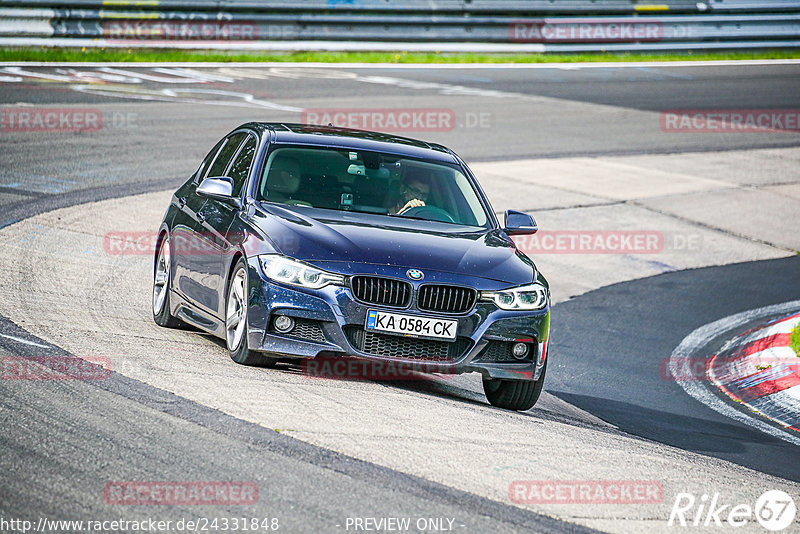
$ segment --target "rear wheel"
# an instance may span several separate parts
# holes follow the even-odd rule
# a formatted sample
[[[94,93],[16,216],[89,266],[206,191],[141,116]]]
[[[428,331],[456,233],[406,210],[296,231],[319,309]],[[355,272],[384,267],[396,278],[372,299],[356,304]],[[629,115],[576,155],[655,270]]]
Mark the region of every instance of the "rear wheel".
[[[156,260],[154,275],[152,302],[152,309],[154,320],[159,326],[171,328],[176,328],[183,327],[184,323],[171,315],[169,298],[170,286],[171,260],[171,252],[169,236],[165,236],[161,242]]]
[[[534,381],[520,380],[500,380],[496,379],[490,380],[484,378],[483,383],[484,392],[491,405],[505,409],[520,411],[524,411],[531,408],[535,405],[539,398],[543,389],[546,369],[546,364],[538,380]]]
[[[249,350],[247,331],[247,290],[248,286],[247,267],[244,260],[239,258],[228,283],[226,302],[226,316],[225,325],[227,346],[230,356],[235,362],[245,365],[256,366],[271,366],[275,360],[267,358],[260,353]]]

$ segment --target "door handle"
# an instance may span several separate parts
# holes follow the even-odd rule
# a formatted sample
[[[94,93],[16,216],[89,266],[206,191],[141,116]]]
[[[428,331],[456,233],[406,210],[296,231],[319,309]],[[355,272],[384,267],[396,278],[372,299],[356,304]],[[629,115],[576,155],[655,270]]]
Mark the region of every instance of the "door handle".
[[[205,222],[206,216],[203,212],[201,212],[197,213],[197,215],[198,221],[202,223]]]
[[[182,208],[185,206],[186,202],[186,198],[184,197],[179,197],[177,200],[179,207]]]

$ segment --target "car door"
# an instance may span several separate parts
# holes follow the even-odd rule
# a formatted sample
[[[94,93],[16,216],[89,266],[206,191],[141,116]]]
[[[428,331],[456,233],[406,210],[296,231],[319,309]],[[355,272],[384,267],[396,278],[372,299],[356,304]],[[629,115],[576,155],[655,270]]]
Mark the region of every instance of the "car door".
[[[210,200],[202,208],[200,216],[203,226],[203,234],[212,253],[204,256],[205,263],[203,271],[207,273],[203,278],[209,293],[214,292],[216,304],[214,311],[218,317],[225,318],[225,308],[226,277],[230,261],[236,246],[241,242],[243,235],[231,235],[230,230],[233,221],[240,208],[224,201]],[[233,180],[233,197],[240,198],[253,164],[258,142],[256,135],[249,132],[224,174]]]
[[[198,185],[207,174],[216,157],[228,139],[223,137],[208,154],[192,178],[176,191],[172,201],[177,207],[176,214],[171,224],[170,234],[172,249],[171,250],[175,272],[173,276],[174,283],[172,289],[193,302],[200,297],[193,282],[191,267],[191,257],[197,244],[195,234],[199,228],[198,214],[207,199],[196,194],[196,190]]]
[[[208,240],[205,235],[206,231],[202,221],[202,209],[210,200],[197,194],[196,189],[203,179],[209,176],[219,176],[224,172],[245,136],[234,133],[221,141],[218,149],[207,166],[204,172],[199,171],[193,188],[183,197],[177,199],[179,204],[183,203],[183,209],[185,224],[174,228],[174,252],[176,267],[175,279],[177,288],[191,303],[202,310],[213,313],[216,308],[216,294],[207,290],[205,266],[206,262],[204,258],[210,253]]]
[[[200,310],[219,317],[219,286],[225,275],[217,269],[219,254],[225,254],[224,245],[218,238],[219,230],[216,226],[217,221],[206,222],[206,217],[220,209],[221,201],[207,198],[197,212],[196,223],[192,233],[190,247],[185,251],[184,258],[187,276],[183,282],[191,292],[191,299]],[[247,132],[238,131],[230,135],[204,177],[213,177],[224,176],[241,145],[247,136]]]

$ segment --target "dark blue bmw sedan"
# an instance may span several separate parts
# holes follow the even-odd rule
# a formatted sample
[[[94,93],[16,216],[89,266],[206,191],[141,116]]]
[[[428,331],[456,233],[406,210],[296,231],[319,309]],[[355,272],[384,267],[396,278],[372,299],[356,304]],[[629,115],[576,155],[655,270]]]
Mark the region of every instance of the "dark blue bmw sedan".
[[[508,210],[501,226],[473,174],[456,154],[441,145],[380,133],[292,124],[246,123],[218,142],[193,174],[174,194],[159,231],[155,261],[152,307],[155,321],[161,326],[178,327],[187,324],[225,339],[232,360],[247,365],[270,365],[286,359],[348,359],[406,366],[425,372],[448,373],[480,372],[489,403],[506,409],[525,410],[533,406],[541,394],[546,371],[550,313],[548,284],[530,259],[516,248],[510,236],[537,232],[532,216]]]

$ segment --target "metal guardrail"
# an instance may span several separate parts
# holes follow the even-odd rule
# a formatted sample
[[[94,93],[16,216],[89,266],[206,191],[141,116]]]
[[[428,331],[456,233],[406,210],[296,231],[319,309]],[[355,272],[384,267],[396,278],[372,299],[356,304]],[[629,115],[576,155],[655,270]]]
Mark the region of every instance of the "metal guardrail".
[[[624,0],[347,0],[273,0],[257,2],[250,0],[161,0],[149,2],[116,0],[0,0],[0,46],[26,45],[69,46],[217,48],[347,50],[393,49],[439,50],[563,52],[601,50],[650,50],[786,48],[800,48],[800,0],[711,0],[704,2],[673,0],[661,4]]]
[[[773,11],[795,11],[799,9],[797,0],[708,0],[699,2],[694,0],[463,0],[0,0],[0,7],[42,7],[75,9],[84,8],[102,9],[212,11],[224,12],[230,11],[339,12],[356,12],[483,13],[538,15],[634,14],[639,13],[690,13],[748,11],[760,12]]]
[[[473,13],[558,14],[573,15],[582,14],[633,13],[646,11],[696,12],[703,9],[696,1],[688,0],[647,1],[629,0],[262,0],[159,0],[155,1],[97,0],[1,0],[0,6],[33,7],[119,9],[146,9],[148,5],[162,9],[201,11],[276,11],[337,11],[358,12],[362,11],[397,12],[440,12]],[[761,3],[793,3],[788,0]],[[739,0],[723,0],[719,3],[735,2]]]

